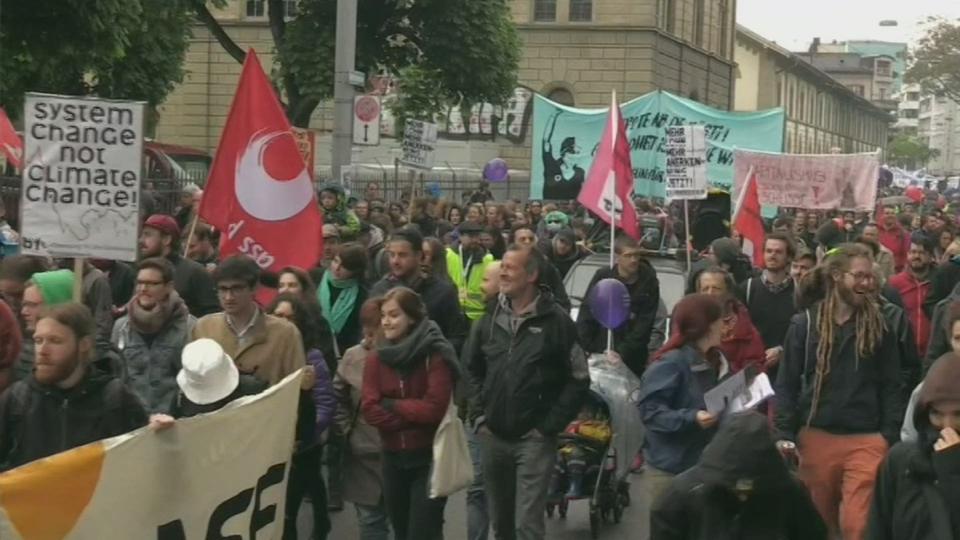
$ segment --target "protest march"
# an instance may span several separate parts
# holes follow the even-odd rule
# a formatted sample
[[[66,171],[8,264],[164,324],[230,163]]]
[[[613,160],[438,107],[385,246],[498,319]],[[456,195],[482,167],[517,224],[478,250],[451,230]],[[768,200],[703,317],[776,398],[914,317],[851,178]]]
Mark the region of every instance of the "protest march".
[[[379,93],[322,96],[348,105],[353,137],[334,130],[328,141],[292,110],[309,90],[265,54],[237,46],[241,71],[217,72],[231,87],[211,154],[153,140],[160,107],[148,98],[37,86],[0,106],[0,195],[0,540],[197,539],[527,540],[624,537],[655,540],[960,540],[960,178],[892,165],[887,149],[847,145],[825,151],[793,152],[794,110],[781,103],[741,111],[700,94],[656,83],[642,93],[611,84],[598,107],[576,105],[561,92],[519,87],[496,106],[462,99],[463,112],[402,111],[426,105]],[[390,183],[315,163],[317,153],[342,144],[357,157],[379,143],[385,115],[396,121]],[[526,149],[481,160],[478,181],[461,190],[430,180],[439,169],[465,175],[445,158],[480,147],[498,153],[497,136]],[[284,2],[247,2],[277,33],[302,31],[295,18],[317,15],[308,6],[283,29],[275,23]],[[155,170],[187,170],[175,153],[207,162],[199,175],[162,184]],[[335,90],[363,87],[351,63],[336,68]],[[444,69],[429,63],[431,73],[403,72],[415,85],[441,84]],[[506,182],[528,170],[520,198]],[[423,16],[412,1],[407,22]],[[537,1],[535,19],[550,11]]]

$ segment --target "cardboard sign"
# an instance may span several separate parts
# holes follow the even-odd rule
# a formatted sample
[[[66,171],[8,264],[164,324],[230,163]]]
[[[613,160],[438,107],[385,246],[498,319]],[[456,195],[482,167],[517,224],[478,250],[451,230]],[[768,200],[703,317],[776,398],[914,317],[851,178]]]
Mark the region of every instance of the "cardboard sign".
[[[89,257],[133,261],[137,255],[143,135],[144,103],[30,93],[26,96],[24,119],[25,153],[22,171],[23,185],[21,198],[22,252],[31,255],[62,257]]]
[[[704,125],[695,126],[679,126],[666,128],[667,135],[666,150],[667,157],[665,173],[667,198],[677,200],[698,200],[707,198],[708,181],[707,176],[707,146]]]
[[[437,124],[410,119],[405,126],[402,146],[403,154],[400,162],[411,167],[429,170],[433,168],[435,157],[435,148],[437,141]]]

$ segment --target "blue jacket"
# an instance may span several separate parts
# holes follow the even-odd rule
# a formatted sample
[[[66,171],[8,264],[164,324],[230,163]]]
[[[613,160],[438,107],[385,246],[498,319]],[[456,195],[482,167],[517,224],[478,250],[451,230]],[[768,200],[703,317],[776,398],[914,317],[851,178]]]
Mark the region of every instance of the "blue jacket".
[[[704,394],[717,385],[720,377],[716,369],[709,365],[691,345],[670,352],[649,366],[642,377],[638,407],[647,433],[643,449],[645,459],[652,467],[673,474],[682,473],[696,464],[702,452],[714,433],[715,429],[703,430],[696,422],[697,411],[706,410]]]

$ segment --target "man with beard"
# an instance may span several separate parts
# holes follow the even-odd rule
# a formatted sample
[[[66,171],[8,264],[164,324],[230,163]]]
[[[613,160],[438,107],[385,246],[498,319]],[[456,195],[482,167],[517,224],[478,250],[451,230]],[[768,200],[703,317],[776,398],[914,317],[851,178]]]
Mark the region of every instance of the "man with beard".
[[[173,286],[173,266],[164,258],[150,258],[139,262],[136,280],[136,294],[126,308],[127,315],[115,322],[111,340],[121,353],[126,367],[127,380],[150,414],[162,413],[169,414],[178,388],[176,377],[181,367],[181,352],[189,340],[192,327],[196,321],[189,313]]]
[[[921,358],[925,355],[930,334],[930,321],[923,309],[923,304],[930,289],[930,276],[933,270],[933,241],[928,237],[922,234],[914,234],[907,257],[907,266],[904,271],[890,278],[889,284],[898,291],[903,302],[905,311],[914,335],[917,353]]]
[[[186,304],[191,314],[200,317],[218,311],[219,307],[216,295],[216,289],[209,273],[197,262],[181,256],[179,247],[180,229],[172,217],[156,213],[145,221],[140,237],[139,244],[141,258],[162,257],[170,261],[174,268],[174,287]]]
[[[0,471],[10,469],[41,458],[102,439],[124,434],[147,424],[147,414],[136,395],[123,385],[119,379],[96,368],[94,343],[95,324],[89,309],[79,303],[67,303],[44,311],[38,318],[33,338],[36,346],[35,370],[29,378],[18,382],[0,397]]]
[[[614,268],[601,268],[596,271],[584,297],[589,298],[593,289],[599,281],[610,278],[617,279],[625,285],[630,297],[630,314],[620,326],[613,330],[613,349],[637,376],[641,376],[646,368],[649,351],[648,347],[659,303],[659,282],[655,270],[642,255],[639,243],[626,235],[616,239],[614,249],[617,258]],[[585,306],[579,311],[576,323],[581,345],[587,353],[604,353],[607,349],[607,329],[596,320],[591,310]]]
[[[792,317],[796,311],[794,299],[795,291],[794,281],[789,276],[788,269],[796,254],[794,244],[789,237],[781,233],[770,233],[763,243],[764,268],[759,278],[749,278],[744,284],[741,291],[741,297],[745,299],[750,318],[763,340],[766,349],[764,368],[771,376],[775,376],[777,366],[782,358],[783,352],[783,342]]]
[[[404,286],[413,290],[419,294],[427,308],[429,318],[438,324],[445,338],[459,351],[465,340],[468,329],[461,309],[457,288],[449,281],[423,275],[421,265],[423,254],[423,239],[419,232],[411,228],[403,228],[393,233],[386,246],[389,259],[390,273],[373,286],[370,293],[371,297],[381,296],[395,287]]]
[[[471,221],[460,226],[460,244],[457,250],[448,249],[446,258],[447,270],[451,280],[458,289],[460,304],[467,318],[473,321],[482,317],[485,309],[484,295],[482,288],[483,277],[487,266],[494,262],[494,256],[490,254],[480,241],[480,234],[484,229]]]
[[[774,424],[778,433],[778,448],[787,455],[801,454],[799,477],[809,489],[815,505],[834,535],[842,532],[843,538],[860,539],[863,535],[877,468],[889,446],[898,440],[905,404],[900,367],[900,356],[896,333],[886,330],[884,316],[875,296],[876,280],[871,253],[865,246],[844,244],[831,251],[805,282],[803,304],[812,306],[793,317],[785,340],[784,353],[776,383]]]

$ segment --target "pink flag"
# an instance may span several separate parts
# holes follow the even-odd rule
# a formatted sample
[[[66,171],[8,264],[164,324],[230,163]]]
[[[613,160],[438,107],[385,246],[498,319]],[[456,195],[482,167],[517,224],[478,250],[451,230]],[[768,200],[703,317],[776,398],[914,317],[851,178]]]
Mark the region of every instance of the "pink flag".
[[[578,197],[578,201],[606,222],[621,228],[630,236],[638,240],[640,236],[636,211],[633,201],[633,191],[634,179],[625,124],[614,91],[607,124],[586,180]]]
[[[20,168],[22,164],[23,143],[21,138],[16,132],[13,126],[4,110],[0,107],[0,151],[6,155],[9,162],[13,164],[15,168]]]

